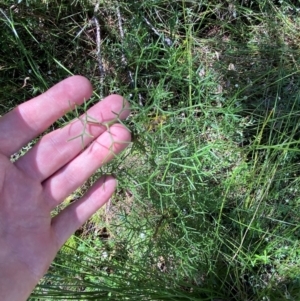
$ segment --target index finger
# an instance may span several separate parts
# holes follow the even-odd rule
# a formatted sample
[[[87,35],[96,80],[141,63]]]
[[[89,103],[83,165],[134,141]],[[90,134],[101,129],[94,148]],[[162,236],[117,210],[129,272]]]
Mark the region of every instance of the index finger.
[[[45,131],[49,126],[68,111],[74,108],[75,104],[80,104],[92,96],[92,87],[90,82],[85,78],[81,76],[72,76],[62,81],[51,88],[44,93],[20,105],[2,117],[0,119],[0,148],[0,152],[7,156],[9,156],[16,152],[25,145],[41,133]]]

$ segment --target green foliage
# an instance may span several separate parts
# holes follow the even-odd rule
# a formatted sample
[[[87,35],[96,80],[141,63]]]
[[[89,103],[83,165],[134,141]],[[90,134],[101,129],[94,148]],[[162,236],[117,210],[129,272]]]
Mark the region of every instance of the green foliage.
[[[109,210],[103,209],[76,233],[62,250],[32,296],[32,300],[100,300],[299,300],[299,234],[300,199],[299,194],[299,114],[300,110],[299,77],[300,52],[299,11],[294,1],[181,1],[158,0],[136,1],[99,1],[99,12],[94,13],[95,1],[23,1],[13,6],[6,0],[0,18],[0,73],[0,115],[19,103],[44,90],[66,76],[77,73],[85,75],[93,82],[95,93],[88,105],[98,101],[97,94],[120,93],[129,99],[133,113],[125,123],[132,131],[133,143],[119,158],[100,170],[95,177],[104,172],[117,174],[119,185]],[[95,13],[101,26],[101,52],[105,70],[103,82],[96,55],[95,25],[90,21]],[[124,37],[119,32],[118,9],[123,23]],[[62,127],[63,119],[53,126]],[[81,188],[83,192],[94,179]],[[22,87],[27,76],[31,79]]]

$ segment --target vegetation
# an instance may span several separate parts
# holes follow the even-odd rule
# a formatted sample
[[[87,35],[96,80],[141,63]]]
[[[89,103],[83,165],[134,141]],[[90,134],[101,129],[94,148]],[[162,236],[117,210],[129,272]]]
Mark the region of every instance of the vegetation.
[[[118,177],[119,185],[110,205],[100,211],[70,238],[33,294],[30,300],[223,300],[299,300],[300,296],[300,193],[299,137],[300,117],[300,11],[298,1],[177,0],[113,1],[20,0],[16,2],[2,0],[0,15],[0,115],[73,73],[84,75],[92,81],[95,91],[90,106],[105,94],[118,93],[130,100],[133,112],[125,124],[132,131],[133,141],[129,149],[116,160],[101,169],[82,187],[73,193],[63,206],[80,196],[101,173],[113,173]],[[65,120],[60,120],[52,127],[61,127]],[[101,40],[97,40],[97,29]]]

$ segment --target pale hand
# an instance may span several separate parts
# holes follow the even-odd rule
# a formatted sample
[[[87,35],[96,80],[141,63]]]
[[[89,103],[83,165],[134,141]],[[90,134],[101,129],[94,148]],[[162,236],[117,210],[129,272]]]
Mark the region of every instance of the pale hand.
[[[50,212],[69,195],[84,183],[103,163],[111,159],[128,145],[130,138],[130,132],[121,124],[115,124],[108,127],[95,124],[88,126],[88,131],[93,137],[85,136],[84,143],[90,146],[83,151],[80,139],[68,140],[82,132],[82,123],[78,120],[73,122],[62,129],[56,130],[46,135],[28,152],[14,163],[10,162],[10,156],[19,150],[24,145],[43,132],[60,117],[72,108],[90,97],[92,93],[92,87],[88,80],[80,76],[73,76],[59,83],[43,94],[21,105],[4,116],[0,118],[0,301],[26,300],[40,279],[44,275],[59,249],[70,236],[77,229],[110,198],[116,187],[116,180],[111,176],[102,176],[80,200],[74,202],[62,211],[56,217],[51,218]],[[89,110],[87,114],[105,125],[116,118],[115,113],[122,112],[119,117],[123,119],[129,115],[129,105],[123,98],[117,95],[111,95],[97,104]]]

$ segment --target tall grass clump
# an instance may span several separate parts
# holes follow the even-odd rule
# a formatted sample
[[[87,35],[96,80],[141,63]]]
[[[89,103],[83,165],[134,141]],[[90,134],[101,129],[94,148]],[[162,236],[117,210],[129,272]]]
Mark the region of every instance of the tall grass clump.
[[[157,0],[153,1],[25,1],[12,5],[6,0],[0,16],[1,56],[0,115],[19,103],[42,91],[66,76],[77,73],[87,76],[93,83],[95,90],[91,103],[98,101],[98,95],[121,93],[131,102],[132,113],[126,124],[132,133],[133,141],[129,149],[114,161],[100,170],[67,200],[66,204],[82,194],[101,173],[113,173],[118,177],[119,185],[110,205],[102,209],[69,239],[32,295],[30,300],[224,300],[298,300],[300,292],[299,223],[300,216],[299,179],[299,132],[300,120],[299,66],[300,60],[299,35],[300,16],[296,1],[188,1]],[[101,56],[104,72],[99,66],[99,54],[97,50],[97,28],[101,33]],[[23,87],[25,77],[30,78]],[[62,126],[60,121],[52,127]]]

